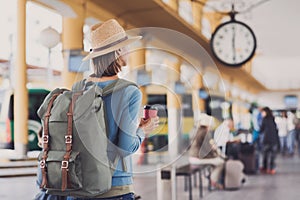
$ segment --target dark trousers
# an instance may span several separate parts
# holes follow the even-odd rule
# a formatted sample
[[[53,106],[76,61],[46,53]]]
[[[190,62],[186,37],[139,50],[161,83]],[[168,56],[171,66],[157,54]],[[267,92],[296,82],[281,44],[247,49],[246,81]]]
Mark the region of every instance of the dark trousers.
[[[107,198],[87,198],[89,199],[84,198],[80,198],[70,197],[62,196],[52,195],[46,194],[46,193],[41,191],[34,199],[37,200],[134,200],[135,198],[133,193],[125,194],[120,196]]]
[[[277,150],[277,145],[273,145],[265,144],[263,147],[263,168],[266,169],[271,169],[269,170],[275,169],[275,162]]]
[[[135,198],[133,193],[129,193],[127,194],[126,194],[119,196],[107,198],[87,198],[89,199],[83,198],[78,198],[68,197],[67,200],[134,200]]]
[[[300,130],[298,127],[296,130],[296,138],[297,142],[298,154],[300,157]]]

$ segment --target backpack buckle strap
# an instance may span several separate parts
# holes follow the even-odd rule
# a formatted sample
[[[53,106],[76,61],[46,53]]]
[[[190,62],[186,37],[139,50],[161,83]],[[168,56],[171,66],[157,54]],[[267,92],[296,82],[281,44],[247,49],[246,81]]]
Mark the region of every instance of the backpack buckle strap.
[[[48,141],[47,143],[45,143],[43,141],[43,149],[47,152],[49,149]]]
[[[46,161],[48,157],[48,149],[47,151],[44,147],[43,154],[41,161],[39,163],[40,169],[41,167],[42,179],[42,183],[40,184],[40,188],[45,188],[43,187],[47,186],[47,168]],[[44,144],[47,145],[49,144]]]
[[[46,167],[46,163],[45,159],[42,159],[40,162],[40,166],[42,174],[42,182],[40,186],[40,188],[44,188],[47,184],[47,176]]]
[[[47,175],[46,168],[42,168],[42,182],[40,186],[40,188],[42,188],[46,187],[48,182],[47,181]]]
[[[68,181],[68,173],[69,161],[65,160],[63,160],[61,166],[62,179],[62,183],[61,190],[64,191],[67,189]]]
[[[68,144],[72,144],[72,135],[65,135],[65,143]]]
[[[43,169],[46,167],[46,161],[43,159],[42,159],[39,164],[40,164],[40,168]]]
[[[68,169],[69,161],[63,160],[61,163],[61,168],[64,169]]]
[[[68,150],[68,146],[71,147],[71,145],[69,144],[67,144],[67,150],[63,158],[64,158],[62,162],[61,163],[61,168],[62,182],[62,186],[61,190],[64,191],[67,189],[68,185],[68,175],[69,161],[71,154],[71,150],[72,149]]]
[[[49,136],[47,135],[43,135],[42,138],[43,144],[45,144],[49,142]]]

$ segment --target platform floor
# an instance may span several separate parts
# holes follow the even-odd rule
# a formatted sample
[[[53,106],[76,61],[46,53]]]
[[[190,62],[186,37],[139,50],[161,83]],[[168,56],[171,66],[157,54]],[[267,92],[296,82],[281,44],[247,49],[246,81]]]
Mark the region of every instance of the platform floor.
[[[277,175],[264,175],[260,174],[247,176],[247,181],[240,190],[234,191],[216,191],[208,192],[207,187],[204,188],[204,200],[274,200],[300,200],[300,194],[299,190],[300,186],[300,159],[298,156],[290,157],[284,157],[278,156],[277,161]],[[151,200],[156,199],[156,181],[155,177],[147,176],[149,177],[135,177],[135,188],[138,194],[141,195],[143,200]],[[178,178],[177,195],[177,200],[181,200],[188,199],[188,192],[184,192],[183,187],[183,179]],[[193,199],[199,199],[199,194],[197,188],[193,188]]]
[[[300,194],[299,190],[300,182],[300,158],[296,156],[292,158],[284,158],[279,156],[277,160],[277,169],[278,173],[275,175],[254,175],[248,176],[247,181],[241,189],[237,191],[218,191],[208,192],[207,187],[204,188],[204,200],[268,200],[266,199],[275,200],[300,200]],[[0,200],[28,200],[33,199],[34,195],[37,193],[38,189],[35,185],[35,177],[30,176],[28,177],[18,177],[0,178]],[[135,182],[134,186],[137,194],[142,196],[142,200],[153,200],[157,199],[156,194],[157,189],[156,186],[156,173],[151,173],[139,174],[134,177]],[[178,179],[177,192],[177,200],[183,200],[188,199],[188,192],[184,192],[183,187],[183,178],[179,177]],[[193,191],[193,199],[199,199],[198,189],[194,188]]]

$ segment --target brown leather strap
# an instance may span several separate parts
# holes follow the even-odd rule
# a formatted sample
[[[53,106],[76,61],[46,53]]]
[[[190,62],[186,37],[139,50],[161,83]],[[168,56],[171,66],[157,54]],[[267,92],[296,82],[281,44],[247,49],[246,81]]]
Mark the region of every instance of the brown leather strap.
[[[47,152],[45,151],[44,150],[42,160],[40,162],[40,166],[42,174],[42,182],[40,186],[40,188],[42,188],[46,186],[47,186],[47,177],[46,166]]]
[[[47,186],[47,176],[46,161],[48,156],[49,146],[49,120],[51,115],[51,111],[53,104],[53,103],[55,100],[63,91],[59,92],[61,93],[57,93],[52,96],[50,101],[48,105],[46,113],[44,117],[44,130],[42,138],[43,146],[43,154],[42,158],[40,162],[40,166],[42,174],[42,182],[40,186],[40,188],[43,188]]]
[[[53,104],[55,100],[61,93],[57,93],[53,95],[48,105],[46,113],[44,117],[44,133],[42,137],[44,138],[42,138],[43,144],[43,150],[46,151],[44,150],[48,151],[49,149],[49,120],[51,115],[51,111]]]
[[[62,186],[61,190],[64,191],[67,189],[68,185],[68,170],[69,160],[71,155],[72,147],[72,137],[73,119],[73,111],[75,104],[75,103],[79,96],[80,96],[84,93],[82,92],[79,92],[75,93],[71,100],[71,101],[67,115],[67,122],[68,120],[67,127],[67,132],[65,136],[66,152],[64,156],[64,161],[63,159],[61,167],[62,175]]]
[[[64,191],[68,188],[68,174],[69,160],[71,152],[70,150],[70,152],[66,152],[65,157],[64,155],[64,159],[61,164],[62,181],[62,186],[61,190]]]

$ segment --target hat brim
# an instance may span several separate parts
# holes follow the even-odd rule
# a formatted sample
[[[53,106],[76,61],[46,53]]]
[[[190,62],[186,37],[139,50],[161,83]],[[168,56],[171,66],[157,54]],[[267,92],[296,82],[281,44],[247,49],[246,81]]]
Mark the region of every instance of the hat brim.
[[[142,36],[134,36],[136,37],[131,37],[126,40],[123,41],[113,46],[108,48],[101,51],[92,52],[82,59],[82,61],[85,61],[99,56],[104,55],[108,53],[112,52],[121,48],[141,39],[142,39]]]

